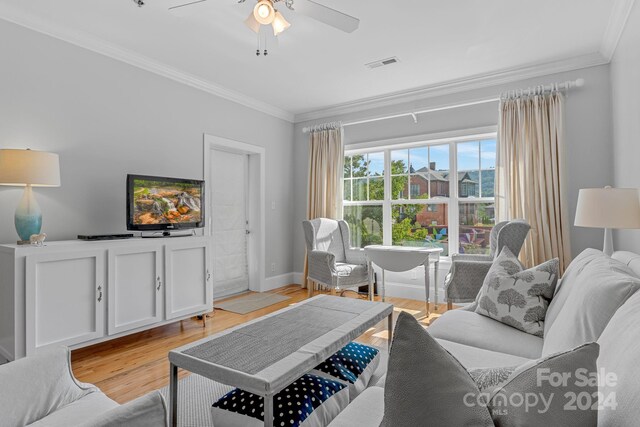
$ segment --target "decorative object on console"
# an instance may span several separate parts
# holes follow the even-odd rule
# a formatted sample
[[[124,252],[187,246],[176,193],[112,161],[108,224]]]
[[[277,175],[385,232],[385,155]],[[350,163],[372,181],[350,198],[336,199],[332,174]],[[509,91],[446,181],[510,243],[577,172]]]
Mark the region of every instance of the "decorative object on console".
[[[38,203],[34,196],[32,187],[57,187],[61,186],[60,175],[59,158],[57,154],[26,149],[1,149],[0,154],[0,185],[15,186],[25,186],[24,194],[15,212],[15,224],[16,230],[21,240],[29,242],[31,236],[40,234],[42,226],[42,214]]]
[[[543,337],[545,316],[557,284],[559,260],[557,258],[525,271],[517,258],[508,247],[504,247],[500,255],[496,258],[485,279],[478,297],[478,303],[475,312],[486,316],[533,335]]]
[[[640,228],[640,203],[639,190],[634,188],[613,188],[609,186],[602,188],[581,189],[579,193],[575,221],[575,226],[585,227],[604,228],[604,241],[603,252],[611,257],[614,251],[613,246],[612,229],[635,229]]]
[[[47,235],[46,233],[43,233],[39,234],[30,236],[30,244],[36,246],[43,246],[46,239]]]

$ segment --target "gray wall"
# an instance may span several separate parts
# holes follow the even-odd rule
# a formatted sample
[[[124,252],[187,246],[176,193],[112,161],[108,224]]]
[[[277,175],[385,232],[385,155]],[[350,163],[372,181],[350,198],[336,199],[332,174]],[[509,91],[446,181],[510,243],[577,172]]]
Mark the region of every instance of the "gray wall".
[[[59,153],[61,160],[62,187],[35,189],[44,215],[43,231],[53,240],[72,239],[78,234],[115,233],[125,231],[125,179],[127,173],[203,178],[203,134],[206,133],[266,147],[266,237],[269,247],[266,257],[267,277],[293,271],[292,233],[291,228],[293,203],[292,172],[292,124],[72,45],[0,20],[0,55],[2,62],[0,69],[0,148],[29,148]],[[13,213],[23,190],[0,186],[0,242],[14,242],[18,239],[13,226]],[[271,263],[276,263],[276,272],[270,272]],[[272,202],[276,202],[276,210],[270,209]]]
[[[434,106],[466,101],[494,96],[506,90],[577,79],[582,76],[586,81],[586,85],[569,93],[566,104],[566,175],[568,202],[570,207],[569,222],[573,223],[578,190],[585,187],[607,185],[613,182],[612,161],[612,129],[610,112],[610,81],[609,66],[605,65],[571,72],[563,73],[434,98],[418,102],[414,101],[399,105],[324,119],[316,122],[323,122],[338,120],[345,122],[364,118],[417,110]],[[472,128],[497,125],[497,102],[421,115],[417,124],[407,117],[360,125],[345,128],[345,145],[362,142]],[[294,190],[295,196],[294,219],[294,270],[301,272],[304,260],[304,240],[300,224],[306,214],[308,135],[302,134],[302,128],[315,122],[298,123],[295,130],[294,163]],[[600,248],[602,244],[602,234],[600,230],[584,229],[572,227],[571,238],[574,256],[586,247]]]
[[[636,1],[619,43],[611,65],[611,72],[613,103],[614,148],[614,170],[616,187],[640,187],[640,80],[640,4]],[[640,230],[621,230],[616,233],[616,249],[629,250],[640,253]]]

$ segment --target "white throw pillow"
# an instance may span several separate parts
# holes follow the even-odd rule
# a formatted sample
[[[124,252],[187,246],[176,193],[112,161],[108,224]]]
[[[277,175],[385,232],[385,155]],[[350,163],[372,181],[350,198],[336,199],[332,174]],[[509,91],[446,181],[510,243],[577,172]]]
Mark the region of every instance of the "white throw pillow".
[[[558,259],[553,259],[533,268],[525,270],[508,247],[504,247],[489,270],[479,294],[478,305],[475,309],[476,313],[489,317],[520,330],[541,337],[544,333],[544,323],[548,306],[556,288],[558,273]]]

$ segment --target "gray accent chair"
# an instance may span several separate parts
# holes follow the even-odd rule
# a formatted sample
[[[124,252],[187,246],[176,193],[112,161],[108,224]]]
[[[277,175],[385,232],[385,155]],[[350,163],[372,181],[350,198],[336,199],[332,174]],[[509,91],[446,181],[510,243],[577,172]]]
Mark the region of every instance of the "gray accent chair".
[[[303,221],[303,228],[305,236],[308,260],[308,279],[314,283],[308,286],[309,297],[313,295],[315,284],[327,286],[334,295],[337,291],[366,285],[371,286],[369,266],[363,249],[351,247],[349,226],[345,221],[322,218],[316,219]]]
[[[451,309],[454,302],[463,303],[474,302],[486,276],[494,260],[500,253],[503,247],[507,246],[517,257],[531,228],[527,221],[521,220],[502,221],[495,225],[490,234],[490,255],[459,254],[453,255],[451,269],[445,280],[445,290],[448,309]]]

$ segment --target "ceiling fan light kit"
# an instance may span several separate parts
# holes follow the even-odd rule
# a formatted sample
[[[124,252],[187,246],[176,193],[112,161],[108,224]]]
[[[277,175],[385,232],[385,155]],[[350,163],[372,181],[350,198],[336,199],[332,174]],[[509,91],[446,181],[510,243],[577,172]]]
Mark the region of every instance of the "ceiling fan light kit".
[[[257,55],[261,56],[261,38],[263,39],[262,44],[266,47],[268,35],[263,31],[263,26],[271,25],[274,38],[292,26],[275,7],[276,3],[284,4],[290,11],[294,11],[298,14],[306,15],[320,22],[347,33],[351,33],[359,27],[359,19],[310,0],[256,0],[257,2],[249,15],[244,22],[247,27],[258,35],[258,44]],[[207,2],[207,0],[168,0],[170,5],[169,11],[174,12],[181,11],[192,5]],[[132,0],[139,5],[144,4],[142,0]],[[245,3],[247,0],[237,0],[237,3]],[[263,55],[268,55],[265,47]],[[277,44],[277,38],[273,41]]]

